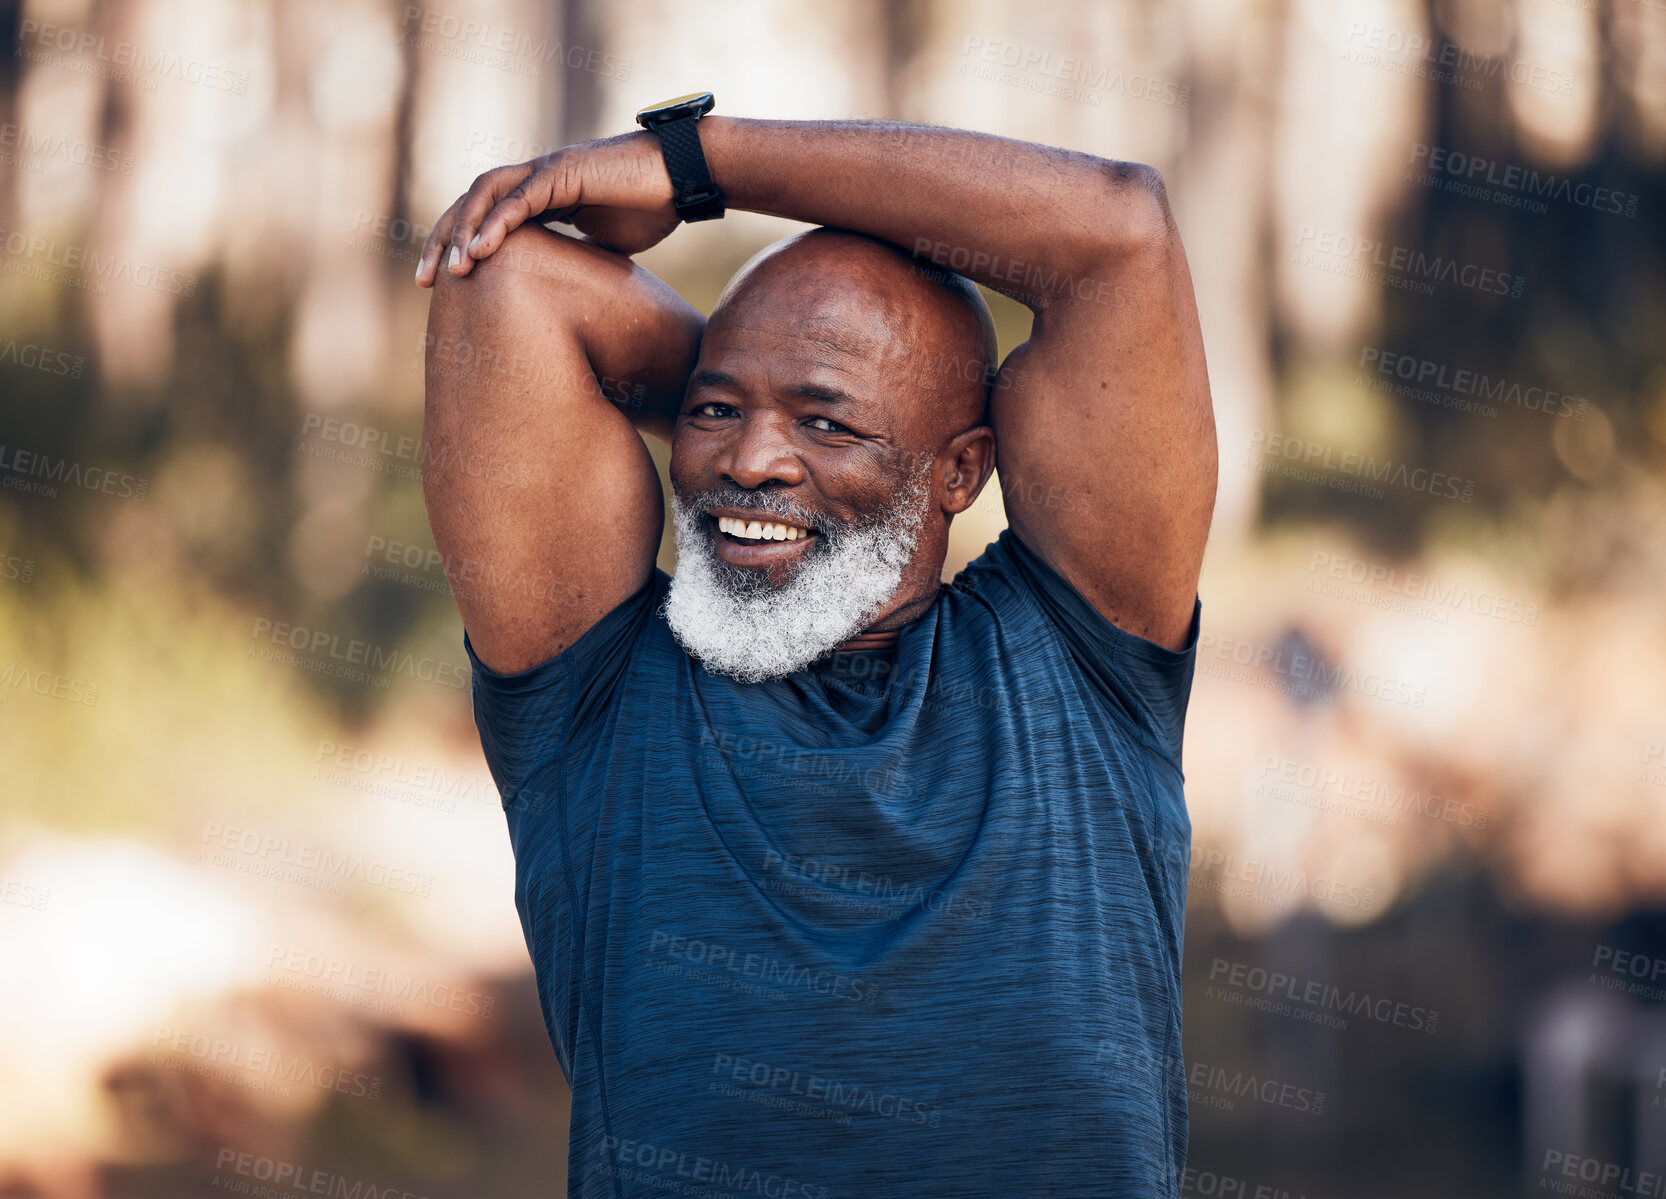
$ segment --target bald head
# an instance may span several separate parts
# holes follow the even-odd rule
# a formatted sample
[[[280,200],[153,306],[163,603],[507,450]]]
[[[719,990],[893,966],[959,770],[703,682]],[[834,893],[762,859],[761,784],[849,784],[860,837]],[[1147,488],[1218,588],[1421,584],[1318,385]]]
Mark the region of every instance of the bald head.
[[[852,231],[823,227],[785,237],[758,252],[729,279],[711,317],[712,325],[787,317],[803,336],[826,342],[831,348],[870,357],[883,383],[886,401],[904,418],[912,451],[932,451],[969,427],[987,423],[989,386],[998,352],[993,319],[976,285],[962,276],[918,261],[892,243]]]

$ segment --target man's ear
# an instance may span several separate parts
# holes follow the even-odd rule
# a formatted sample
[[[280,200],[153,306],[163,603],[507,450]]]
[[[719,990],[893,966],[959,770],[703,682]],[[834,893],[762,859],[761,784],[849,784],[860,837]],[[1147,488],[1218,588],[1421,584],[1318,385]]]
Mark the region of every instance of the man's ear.
[[[995,469],[995,436],[992,427],[986,424],[978,424],[953,437],[940,456],[946,462],[943,471],[943,509],[951,516],[970,508]]]

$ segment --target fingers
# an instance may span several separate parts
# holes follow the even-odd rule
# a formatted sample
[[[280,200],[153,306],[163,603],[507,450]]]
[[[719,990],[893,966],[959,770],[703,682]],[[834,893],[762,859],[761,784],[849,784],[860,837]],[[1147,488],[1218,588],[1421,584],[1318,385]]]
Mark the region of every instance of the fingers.
[[[480,221],[476,229],[459,232],[458,240],[475,259],[491,256],[513,229],[535,218],[546,220],[563,220],[577,206],[578,197],[567,184],[567,173],[548,159],[540,159],[534,170],[501,196]]]
[[[534,162],[496,169],[478,176],[466,194],[458,200],[436,224],[425,243],[415,276],[419,286],[432,286],[443,256],[446,270],[454,277],[462,277],[470,272],[475,258],[485,254],[472,255],[469,249],[480,220],[507,194],[531,173],[538,163]]]
[[[443,247],[447,245],[458,212],[464,200],[460,198],[442,214],[431,230],[420,253],[414,278],[419,287],[430,288],[435,284],[437,263]]]
[[[466,198],[451,236],[448,267],[454,276],[465,276],[472,270],[474,261],[487,257],[496,249],[508,232],[545,206],[532,207],[528,200],[540,193],[549,194],[550,186],[541,160],[483,175]],[[502,223],[502,231],[489,246],[476,235],[489,215],[498,215],[494,225]]]

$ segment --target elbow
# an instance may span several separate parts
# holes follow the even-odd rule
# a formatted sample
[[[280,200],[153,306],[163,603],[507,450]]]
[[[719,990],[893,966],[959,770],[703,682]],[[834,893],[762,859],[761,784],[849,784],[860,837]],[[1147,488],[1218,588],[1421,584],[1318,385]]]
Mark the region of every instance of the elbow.
[[[1102,198],[1094,207],[1093,245],[1096,257],[1120,260],[1166,252],[1177,235],[1164,181],[1160,173],[1149,165],[1127,162],[1106,162],[1100,170],[1103,181]]]

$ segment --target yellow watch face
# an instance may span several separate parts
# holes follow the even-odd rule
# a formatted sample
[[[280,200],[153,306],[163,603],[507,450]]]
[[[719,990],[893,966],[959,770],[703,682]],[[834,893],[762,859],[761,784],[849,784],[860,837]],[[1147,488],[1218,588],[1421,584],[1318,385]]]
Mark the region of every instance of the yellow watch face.
[[[645,113],[682,104],[696,99],[706,94],[705,92],[698,92],[684,95],[646,106],[638,111]]]
[[[640,124],[643,117],[702,100],[707,101],[701,111],[709,111],[712,106],[711,93],[706,91],[688,94],[652,104],[638,110],[637,117]]]

